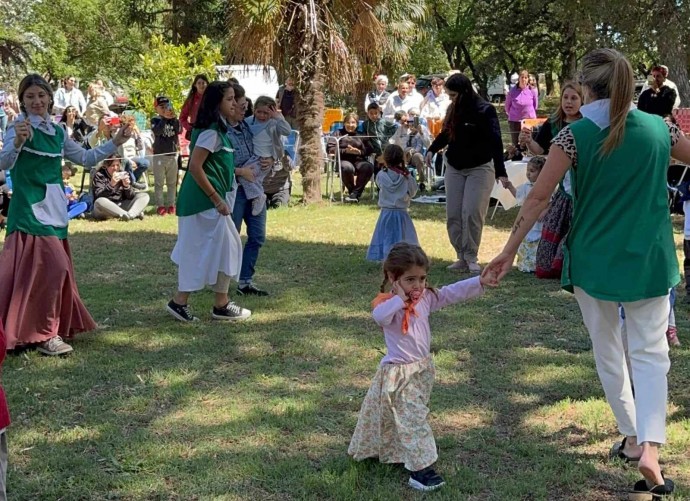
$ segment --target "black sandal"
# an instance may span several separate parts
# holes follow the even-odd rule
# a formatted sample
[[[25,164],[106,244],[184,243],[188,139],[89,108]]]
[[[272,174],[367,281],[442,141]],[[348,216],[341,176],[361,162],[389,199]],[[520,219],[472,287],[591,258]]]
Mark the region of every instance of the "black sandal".
[[[640,457],[631,457],[623,452],[628,437],[624,437],[622,441],[619,444],[618,442],[613,445],[610,451],[609,456],[610,459],[621,459],[624,463],[634,465],[640,461]]]
[[[634,484],[633,491],[629,494],[628,499],[631,501],[661,501],[665,496],[669,496],[673,494],[675,487],[674,482],[670,479],[665,478],[662,473],[664,480],[664,485],[655,485],[650,487],[651,484],[646,480],[640,480]]]

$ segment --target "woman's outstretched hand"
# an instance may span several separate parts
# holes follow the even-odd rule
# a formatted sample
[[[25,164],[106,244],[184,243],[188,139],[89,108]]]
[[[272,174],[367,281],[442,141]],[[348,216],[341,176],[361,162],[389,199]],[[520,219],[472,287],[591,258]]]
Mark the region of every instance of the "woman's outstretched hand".
[[[484,269],[481,275],[480,281],[485,285],[484,281],[486,281],[488,286],[497,286],[505,275],[511,270],[515,256],[504,252],[501,252],[498,256],[491,261]]]

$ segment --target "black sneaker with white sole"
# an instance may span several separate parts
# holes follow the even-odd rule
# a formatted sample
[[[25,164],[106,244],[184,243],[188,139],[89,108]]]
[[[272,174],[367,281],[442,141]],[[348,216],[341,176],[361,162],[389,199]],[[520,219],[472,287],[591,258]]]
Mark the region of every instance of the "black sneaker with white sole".
[[[242,286],[238,286],[237,291],[237,295],[247,295],[264,296],[268,296],[269,294],[268,292],[260,289],[256,287],[252,284]]]
[[[170,300],[166,308],[166,311],[178,320],[184,322],[196,322],[200,319],[194,316],[193,316],[190,309],[188,305],[180,305],[176,303],[172,300]]]
[[[251,311],[240,306],[232,302],[228,302],[224,307],[218,308],[214,306],[212,312],[212,317],[214,320],[235,321],[247,320],[251,315]]]
[[[442,477],[437,474],[433,468],[429,467],[416,472],[412,472],[408,483],[413,488],[420,491],[431,491],[439,488],[445,484],[445,482]]]

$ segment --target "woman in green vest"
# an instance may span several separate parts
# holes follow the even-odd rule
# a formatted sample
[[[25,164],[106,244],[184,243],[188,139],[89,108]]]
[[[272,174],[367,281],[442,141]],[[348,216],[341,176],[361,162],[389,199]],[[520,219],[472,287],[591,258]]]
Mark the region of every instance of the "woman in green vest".
[[[13,196],[7,223],[7,236],[0,260],[0,319],[4,324],[7,337],[7,349],[34,344],[39,352],[48,355],[61,355],[72,351],[72,347],[63,341],[76,333],[92,330],[97,326],[80,299],[75,280],[70,248],[67,240],[68,226],[67,204],[62,179],[62,158],[86,167],[95,165],[101,160],[116,152],[118,146],[126,141],[131,133],[128,127],[122,128],[114,139],[95,149],[86,150],[69,138],[62,128],[53,123],[50,114],[53,103],[53,93],[49,84],[39,75],[33,74],[24,77],[19,86],[19,97],[21,113],[8,128],[0,158],[0,169],[12,170]]]
[[[666,174],[671,155],[682,162],[690,163],[690,143],[675,125],[636,109],[633,104],[634,78],[632,67],[622,54],[612,49],[598,49],[583,57],[580,79],[586,103],[581,109],[583,118],[563,129],[554,139],[545,167],[517,217],[505,249],[486,268],[485,273],[500,279],[510,270],[519,244],[547,205],[559,180],[571,169],[574,207],[572,225],[564,246],[562,287],[574,293],[591,339],[598,373],[608,402],[625,439],[618,451],[624,459],[639,460],[638,467],[644,478],[635,484],[634,491],[663,495],[673,492],[673,482],[663,477],[658,460],[659,446],[666,441],[667,372],[670,366],[666,333],[669,310],[669,292],[680,280],[666,192]],[[633,395],[624,352],[618,315],[618,303],[625,307],[630,359],[635,390]]]
[[[167,311],[178,320],[185,322],[199,321],[189,310],[188,301],[191,292],[201,290],[209,284],[216,295],[211,317],[216,320],[238,321],[248,319],[252,312],[229,301],[228,292],[231,279],[237,279],[241,270],[242,246],[240,238],[231,218],[231,200],[235,172],[232,146],[227,135],[227,119],[231,116],[235,106],[234,90],[230,83],[216,81],[209,84],[202,98],[191,135],[189,168],[183,180],[177,200],[178,238],[171,257],[178,266],[178,290],[167,306]]]

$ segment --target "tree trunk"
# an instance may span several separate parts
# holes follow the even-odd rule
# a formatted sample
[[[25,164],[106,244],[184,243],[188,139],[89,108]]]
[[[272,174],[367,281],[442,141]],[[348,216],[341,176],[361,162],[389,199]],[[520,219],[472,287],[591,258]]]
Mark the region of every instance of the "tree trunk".
[[[574,79],[577,71],[577,51],[576,53],[577,38],[575,28],[575,24],[573,23],[566,27],[564,49],[561,53],[561,66],[559,74],[559,83],[562,87],[563,83],[568,80]]]
[[[546,93],[547,96],[551,96],[553,94],[554,88],[553,74],[551,70],[550,70],[545,73]]]
[[[303,196],[303,203],[321,202],[321,174],[324,163],[322,148],[322,125],[324,114],[324,97],[320,78],[316,76],[302,86],[300,93],[299,103],[300,117],[300,143],[299,147],[300,163],[300,172],[302,176]]]
[[[681,100],[681,106],[690,106],[690,84],[688,80],[687,61],[687,53],[683,41],[683,30],[678,8],[674,0],[664,0],[661,4],[661,13],[657,18],[664,26],[657,26],[657,36],[656,41],[661,64],[668,66],[669,70],[669,79],[676,83]]]

